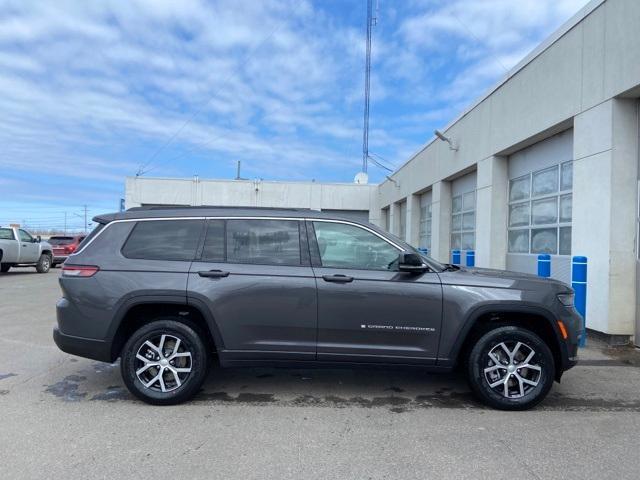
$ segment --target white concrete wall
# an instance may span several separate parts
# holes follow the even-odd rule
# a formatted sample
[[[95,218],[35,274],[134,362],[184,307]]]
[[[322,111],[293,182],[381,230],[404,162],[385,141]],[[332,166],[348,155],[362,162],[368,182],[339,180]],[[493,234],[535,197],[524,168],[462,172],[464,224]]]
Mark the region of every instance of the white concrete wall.
[[[368,211],[370,220],[377,224],[380,222],[380,213],[377,207],[377,185],[369,185],[308,182],[282,182],[234,180],[168,179],[140,177],[127,177],[126,182],[125,204],[127,209],[144,204],[177,205],[253,206],[260,207],[291,208],[308,208],[322,210],[345,210]]]
[[[572,252],[588,257],[587,323],[590,328],[618,335],[633,335],[635,319],[636,271],[635,263],[636,223],[638,192],[638,102],[630,99],[614,99],[600,104],[582,113],[575,120]]]

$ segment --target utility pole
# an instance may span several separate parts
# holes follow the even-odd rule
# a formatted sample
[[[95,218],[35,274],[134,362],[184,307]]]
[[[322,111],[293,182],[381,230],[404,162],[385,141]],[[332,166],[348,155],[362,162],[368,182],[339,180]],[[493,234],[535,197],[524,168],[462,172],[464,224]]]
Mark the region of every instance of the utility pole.
[[[375,24],[376,20],[373,16],[373,0],[367,0],[367,25],[366,48],[365,84],[365,98],[363,136],[362,169],[363,173],[367,173],[368,161],[369,155],[368,151],[369,123],[370,86],[371,55],[372,29]]]
[[[84,211],[84,230],[85,236],[87,233],[87,206],[86,203],[83,207]]]

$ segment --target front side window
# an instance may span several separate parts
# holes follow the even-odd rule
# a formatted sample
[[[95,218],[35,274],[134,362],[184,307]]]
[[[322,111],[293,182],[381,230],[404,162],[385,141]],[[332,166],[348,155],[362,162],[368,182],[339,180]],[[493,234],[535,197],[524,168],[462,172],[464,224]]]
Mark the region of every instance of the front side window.
[[[327,222],[313,222],[322,266],[332,268],[346,268],[376,270],[393,270],[397,267],[395,263],[398,257],[399,250],[388,242],[369,231],[355,225]]]
[[[20,229],[19,232],[19,236],[21,241],[26,242],[33,242],[33,238],[29,233],[24,230]]]
[[[227,261],[233,263],[247,263],[271,265],[286,265],[297,266],[301,264],[299,222],[294,220],[227,220],[226,231],[226,239]]]
[[[162,260],[191,261],[195,255],[203,225],[203,220],[155,220],[151,221],[141,221],[137,223],[122,249],[122,253],[125,257],[133,259]]]
[[[513,253],[541,254],[539,253],[571,255],[572,189],[573,169],[570,161],[519,177],[510,181],[509,194],[509,215],[508,252]]]

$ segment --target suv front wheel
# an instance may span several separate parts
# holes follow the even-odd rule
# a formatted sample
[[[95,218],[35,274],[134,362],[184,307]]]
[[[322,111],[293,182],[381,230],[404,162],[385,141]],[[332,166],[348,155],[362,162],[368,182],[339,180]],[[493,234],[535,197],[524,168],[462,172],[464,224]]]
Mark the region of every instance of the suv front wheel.
[[[477,342],[471,351],[468,364],[468,378],[472,390],[483,403],[495,408],[505,410],[525,410],[531,408],[544,399],[553,384],[555,373],[555,368],[553,356],[547,344],[536,334],[526,329],[514,326],[503,326],[485,333]]]
[[[159,319],[142,327],[131,336],[124,346],[121,357],[121,372],[124,382],[131,393],[145,402],[157,405],[168,405],[180,403],[190,399],[198,392],[206,378],[209,356],[201,335],[196,327],[171,319]]]

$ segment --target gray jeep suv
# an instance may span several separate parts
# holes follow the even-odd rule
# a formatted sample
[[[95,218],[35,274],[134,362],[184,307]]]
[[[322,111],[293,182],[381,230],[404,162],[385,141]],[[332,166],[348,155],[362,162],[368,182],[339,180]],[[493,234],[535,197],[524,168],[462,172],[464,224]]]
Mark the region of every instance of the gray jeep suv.
[[[573,291],[563,283],[524,274],[476,268],[470,269],[438,263],[396,237],[373,226],[311,210],[247,209],[203,207],[168,208],[146,207],[95,217],[98,226],[64,265],[60,280],[63,296],[57,304],[57,324],[53,339],[64,352],[108,362],[121,358],[121,374],[131,393],[151,404],[174,404],[190,399],[200,390],[214,355],[222,366],[269,365],[402,365],[447,372],[459,366],[465,370],[474,393],[486,404],[501,409],[518,410],[532,407],[543,399],[556,379],[575,364],[581,318],[573,308]]]

